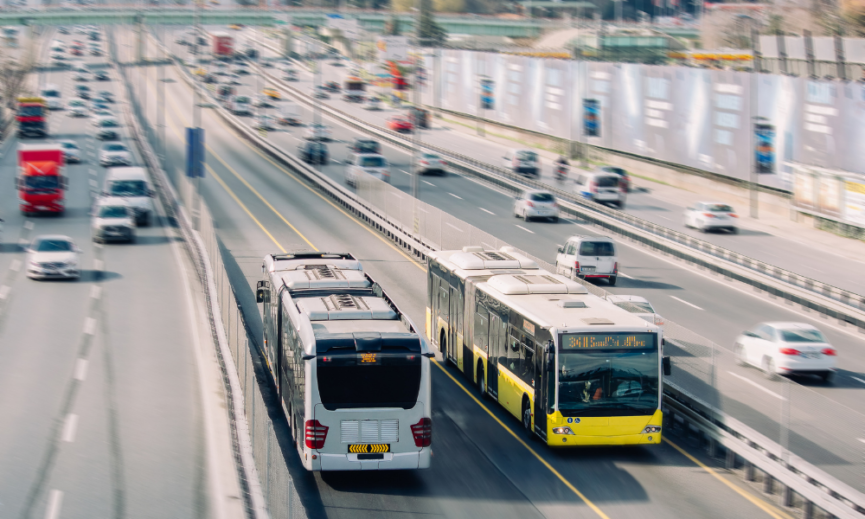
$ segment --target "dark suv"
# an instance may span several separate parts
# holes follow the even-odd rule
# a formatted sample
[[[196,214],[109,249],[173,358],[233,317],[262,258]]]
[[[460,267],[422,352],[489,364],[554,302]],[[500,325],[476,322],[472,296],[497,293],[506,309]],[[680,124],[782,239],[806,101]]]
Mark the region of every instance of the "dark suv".
[[[350,148],[351,151],[358,154],[372,154],[381,155],[381,146],[379,142],[371,139],[356,139]]]

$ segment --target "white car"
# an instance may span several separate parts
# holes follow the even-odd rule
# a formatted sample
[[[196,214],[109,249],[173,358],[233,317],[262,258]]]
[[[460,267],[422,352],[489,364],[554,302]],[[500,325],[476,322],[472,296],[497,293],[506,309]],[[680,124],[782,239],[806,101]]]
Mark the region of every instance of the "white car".
[[[76,279],[80,277],[79,262],[80,249],[68,236],[58,235],[43,235],[35,238],[27,248],[27,277],[34,279],[49,279],[53,278],[66,279]]]
[[[235,115],[252,115],[251,99],[247,96],[235,96],[229,101],[230,107],[230,111]]]
[[[525,190],[517,195],[514,202],[513,211],[515,217],[522,218],[527,221],[533,218],[546,218],[551,220],[556,223],[559,218],[559,207],[555,197],[549,192],[538,190]]]
[[[734,350],[739,365],[751,365],[761,368],[769,379],[775,379],[779,375],[817,375],[826,383],[830,382],[834,374],[836,363],[837,353],[819,330],[810,324],[787,322],[767,322],[758,325],[752,329],[744,332],[736,339]]]
[[[331,131],[326,125],[313,123],[308,125],[304,130],[303,134],[303,138],[307,140],[327,141],[331,141]]]
[[[92,223],[92,236],[94,241],[102,243],[112,240],[131,242],[135,241],[135,215],[134,211],[123,198],[115,197],[103,197],[97,201],[94,211]]]
[[[381,102],[378,98],[374,97],[368,97],[363,104],[363,109],[372,111],[376,111],[381,110]]]
[[[90,80],[91,76],[89,71],[80,69],[76,70],[73,76],[73,80],[85,82]]]
[[[706,232],[712,230],[726,230],[734,234],[738,233],[738,229],[737,222],[738,216],[732,207],[724,203],[708,202],[700,202],[686,209],[684,213],[684,225],[687,227],[695,228],[702,232]]]
[[[103,146],[100,152],[100,163],[103,167],[118,166],[128,166],[132,164],[132,159],[130,151],[124,144],[117,142],[112,142]]]
[[[266,114],[260,114],[256,116],[255,128],[259,129],[268,130],[276,130],[275,118],[273,116]]]
[[[414,169],[421,175],[428,174],[437,174],[443,176],[447,175],[447,163],[437,154],[427,152],[423,152],[418,158]]]
[[[348,185],[356,186],[358,178],[363,172],[373,177],[388,183],[390,182],[390,171],[388,165],[387,159],[381,155],[375,154],[355,154],[346,161],[345,180]]]
[[[556,258],[556,272],[574,279],[586,279],[599,278],[606,279],[611,287],[616,285],[618,274],[618,261],[615,243],[611,238],[603,236],[588,236],[577,235],[569,237],[565,244],[558,246],[558,252]]]
[[[659,326],[664,324],[664,320],[655,310],[649,301],[642,297],[631,295],[615,295],[611,294],[606,296],[606,299],[615,305],[628,311],[649,322]]]
[[[86,102],[80,99],[73,99],[68,102],[67,107],[68,115],[71,117],[84,117],[88,116],[89,111]]]
[[[63,140],[59,142],[63,149],[64,157],[66,163],[73,163],[71,162],[80,163],[81,161],[80,148],[76,142],[71,140]]]

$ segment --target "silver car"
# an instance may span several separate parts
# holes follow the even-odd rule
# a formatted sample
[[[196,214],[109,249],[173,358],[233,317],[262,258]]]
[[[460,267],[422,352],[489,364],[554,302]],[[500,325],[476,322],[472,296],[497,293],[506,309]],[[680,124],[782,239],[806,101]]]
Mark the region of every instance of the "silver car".
[[[515,218],[523,218],[526,222],[533,218],[545,218],[557,223],[559,216],[559,207],[555,197],[549,192],[538,190],[527,190],[518,194],[515,199],[513,209]]]
[[[345,176],[346,183],[353,186],[357,185],[358,178],[364,173],[385,182],[390,182],[390,172],[387,159],[381,155],[375,154],[356,154],[347,160]]]
[[[118,241],[133,242],[135,238],[135,230],[136,224],[134,211],[122,197],[104,197],[97,201],[92,220],[92,236],[94,241],[101,243],[108,241]]]
[[[80,277],[79,260],[81,249],[74,243],[70,237],[61,235],[43,235],[35,238],[26,250],[27,256],[27,276],[32,279],[76,279]]]
[[[61,140],[60,144],[63,149],[65,161],[67,163],[81,163],[81,158],[80,149],[78,145],[75,141],[69,140]]]
[[[734,234],[738,233],[738,229],[737,222],[738,216],[732,207],[724,203],[708,202],[700,202],[686,209],[684,213],[684,225],[687,227],[695,228],[702,232],[706,232],[712,230],[726,230]]]

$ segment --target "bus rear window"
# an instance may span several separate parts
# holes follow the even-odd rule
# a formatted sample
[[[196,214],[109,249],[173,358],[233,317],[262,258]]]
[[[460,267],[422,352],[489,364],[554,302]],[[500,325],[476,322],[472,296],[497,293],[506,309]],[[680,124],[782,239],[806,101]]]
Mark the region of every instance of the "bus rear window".
[[[353,351],[351,355],[341,354],[334,356],[319,356],[317,362],[317,374],[319,391],[322,403],[327,410],[355,408],[387,407],[409,409],[416,405],[421,383],[421,357],[418,353],[396,354],[376,353],[375,362],[368,365],[364,364],[360,353],[356,356]]]

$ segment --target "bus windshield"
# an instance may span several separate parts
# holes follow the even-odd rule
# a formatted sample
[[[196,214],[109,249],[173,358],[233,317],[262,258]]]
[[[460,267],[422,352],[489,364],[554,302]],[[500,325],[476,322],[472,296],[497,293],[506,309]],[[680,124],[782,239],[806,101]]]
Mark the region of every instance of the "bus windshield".
[[[326,409],[387,407],[409,409],[416,405],[421,384],[421,362],[419,354],[375,353],[375,364],[367,365],[353,352],[349,354],[329,355],[318,360],[317,367],[317,375],[320,395],[322,403]]]
[[[660,373],[658,352],[654,334],[580,334],[576,335],[564,335],[558,363],[559,377],[558,410],[565,416],[623,416],[652,415],[659,407],[659,379]],[[575,337],[580,337],[575,341],[571,340]]]

